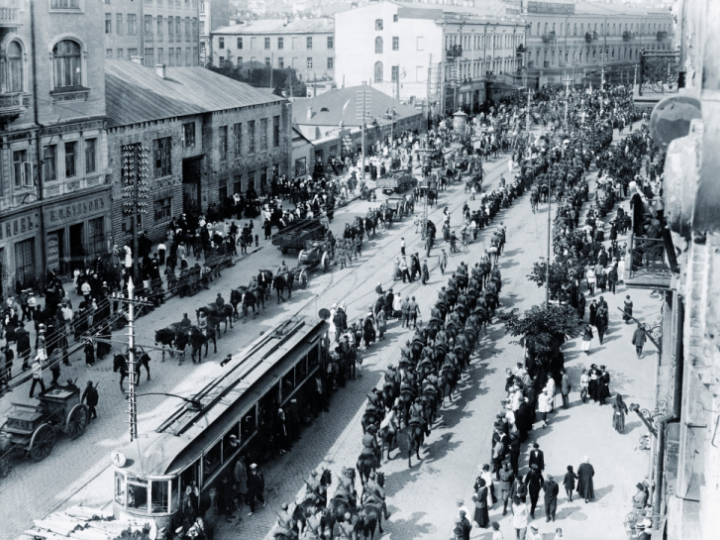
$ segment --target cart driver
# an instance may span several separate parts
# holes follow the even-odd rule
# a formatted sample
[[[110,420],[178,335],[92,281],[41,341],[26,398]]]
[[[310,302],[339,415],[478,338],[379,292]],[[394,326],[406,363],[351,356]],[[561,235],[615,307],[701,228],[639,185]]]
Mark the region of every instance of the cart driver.
[[[283,275],[287,273],[288,269],[284,261],[283,260],[277,269],[275,275]]]

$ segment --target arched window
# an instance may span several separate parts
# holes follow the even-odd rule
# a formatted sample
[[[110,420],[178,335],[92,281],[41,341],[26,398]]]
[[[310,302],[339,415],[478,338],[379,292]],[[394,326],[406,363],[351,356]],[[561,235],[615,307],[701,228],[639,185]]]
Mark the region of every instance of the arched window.
[[[574,28],[573,35],[576,36],[577,36],[577,32],[578,28],[577,27],[577,23],[574,23]]]
[[[382,31],[383,29],[383,21],[382,19],[379,19],[375,20],[375,30],[378,31]]]
[[[634,23],[631,23],[630,26],[630,31],[632,32],[634,29]]]
[[[565,32],[568,37],[570,34],[570,23],[567,23]]]
[[[20,45],[17,41],[11,41],[7,47],[6,53],[7,59],[7,65],[6,88],[8,92],[19,92],[23,90],[23,64],[22,49]]]
[[[82,86],[82,76],[81,47],[77,42],[70,40],[64,40],[57,43],[53,49],[53,56],[54,88]]]
[[[585,34],[584,27],[584,23],[581,23],[580,30],[581,35],[584,35]]]
[[[615,35],[616,33],[616,24],[614,23],[613,22],[612,35]]]
[[[552,25],[552,32],[555,32],[556,30],[556,23],[553,22]]]
[[[375,83],[382,83],[383,81],[383,63],[379,61],[375,63],[374,69],[374,73]]]
[[[382,54],[383,52],[383,41],[382,37],[378,36],[375,40],[375,53],[378,54]]]
[[[546,22],[544,26],[544,33],[547,34],[548,32],[548,23]]]
[[[594,32],[597,32],[597,23],[595,23],[594,26]]]
[[[536,35],[539,36],[541,35],[541,24],[539,21],[537,24],[537,30]]]

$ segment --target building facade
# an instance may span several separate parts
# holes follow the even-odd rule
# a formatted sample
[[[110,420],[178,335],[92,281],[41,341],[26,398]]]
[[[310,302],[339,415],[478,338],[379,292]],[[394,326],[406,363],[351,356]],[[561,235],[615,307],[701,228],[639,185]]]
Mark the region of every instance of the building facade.
[[[144,65],[166,64],[170,66],[195,66],[199,64],[200,46],[199,13],[199,0],[108,0],[103,4],[104,14],[104,54],[107,59],[117,58],[130,60],[134,57],[141,57]]]
[[[201,0],[199,5],[200,43],[200,65],[206,66],[211,56],[211,51],[212,45],[210,37],[212,31],[218,28],[230,25],[230,7],[229,0]]]
[[[487,8],[437,3],[381,2],[336,14],[337,56],[336,82],[340,85],[351,86],[366,83],[390,95],[406,100],[429,103],[444,103],[447,110],[465,107],[470,109],[485,101],[488,83],[505,79],[509,74],[509,82],[519,66],[517,48],[525,43],[525,27],[520,17],[506,16],[501,19],[493,16]]]
[[[154,241],[164,239],[170,219],[184,212],[205,212],[210,205],[220,204],[235,193],[246,193],[251,186],[258,194],[269,193],[272,179],[289,174],[292,146],[290,104],[284,99],[199,67],[149,68],[124,60],[108,60],[106,64],[108,117],[108,155],[113,188],[112,201],[115,241],[119,246],[131,240],[133,208],[131,200],[124,193],[124,187],[139,177],[144,191],[138,229]]]
[[[598,85],[603,81],[617,83],[632,83],[641,51],[668,51],[672,49],[672,12],[634,8],[616,4],[590,3],[554,3],[550,11],[547,2],[529,1],[526,8],[527,36],[524,62],[528,69],[526,75],[530,80],[531,85],[561,84],[564,76],[573,80],[575,84],[591,83]]]
[[[272,67],[278,69],[292,68],[296,70],[298,78],[305,81],[332,80],[335,74],[335,27],[333,21],[327,18],[291,20],[287,19],[269,19],[252,21],[245,24],[222,27],[212,32],[212,64],[221,67],[229,63],[234,66],[253,68]]]
[[[110,205],[110,187],[106,179],[104,74],[103,35],[103,4],[82,0],[65,1],[55,0],[25,1],[20,0],[4,7],[0,28],[0,52],[2,56],[0,114],[0,263],[0,295],[14,294],[16,290],[43,283],[47,269],[67,275],[91,258],[106,252],[111,238]]]

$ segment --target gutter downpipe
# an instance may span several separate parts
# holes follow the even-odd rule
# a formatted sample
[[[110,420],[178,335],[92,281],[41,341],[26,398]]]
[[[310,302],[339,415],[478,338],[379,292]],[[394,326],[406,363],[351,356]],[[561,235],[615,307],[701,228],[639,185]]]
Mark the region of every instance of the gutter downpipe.
[[[674,354],[675,358],[673,404],[673,410],[657,420],[658,429],[657,452],[654,483],[655,487],[653,495],[653,513],[659,516],[662,504],[665,450],[666,440],[666,428],[669,423],[676,422],[680,419],[683,381],[683,363],[682,326],[675,328],[675,342]],[[684,317],[682,304],[678,295],[674,299],[675,324],[683,324]]]

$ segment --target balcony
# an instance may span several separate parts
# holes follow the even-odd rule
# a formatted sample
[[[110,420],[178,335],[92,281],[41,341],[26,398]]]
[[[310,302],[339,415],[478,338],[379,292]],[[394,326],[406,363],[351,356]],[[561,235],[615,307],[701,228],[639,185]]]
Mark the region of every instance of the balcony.
[[[591,43],[592,41],[596,41],[598,38],[598,33],[594,31],[592,32],[587,32],[585,35],[585,40],[587,43]]]
[[[666,289],[670,287],[672,274],[671,269],[667,261],[664,238],[652,238],[640,237],[630,234],[628,250],[625,258],[627,276],[625,282],[629,288],[660,289]]]
[[[462,56],[462,47],[459,45],[454,45],[446,50],[446,58],[448,61],[452,61]]]
[[[544,34],[542,37],[543,42],[546,43],[555,43],[556,41],[556,33],[554,32],[549,32],[548,34]]]
[[[669,37],[669,35],[667,31],[658,31],[657,34],[657,40],[660,41],[664,41],[668,39]]]
[[[640,57],[640,65],[638,71],[638,82],[635,86],[634,93],[634,101],[636,106],[654,107],[660,100],[670,95],[677,94],[680,88],[684,87],[684,72],[680,71],[679,52],[665,52],[643,51]]]
[[[22,26],[19,17],[19,0],[0,0],[0,27],[5,28],[16,28]]]
[[[628,31],[624,31],[622,35],[624,41],[629,41],[633,39],[634,39],[635,36],[633,32]]]
[[[29,104],[29,96],[27,96],[21,92],[16,92],[12,93],[4,93],[0,94],[0,119],[5,120],[12,120],[18,117],[24,112]]]

